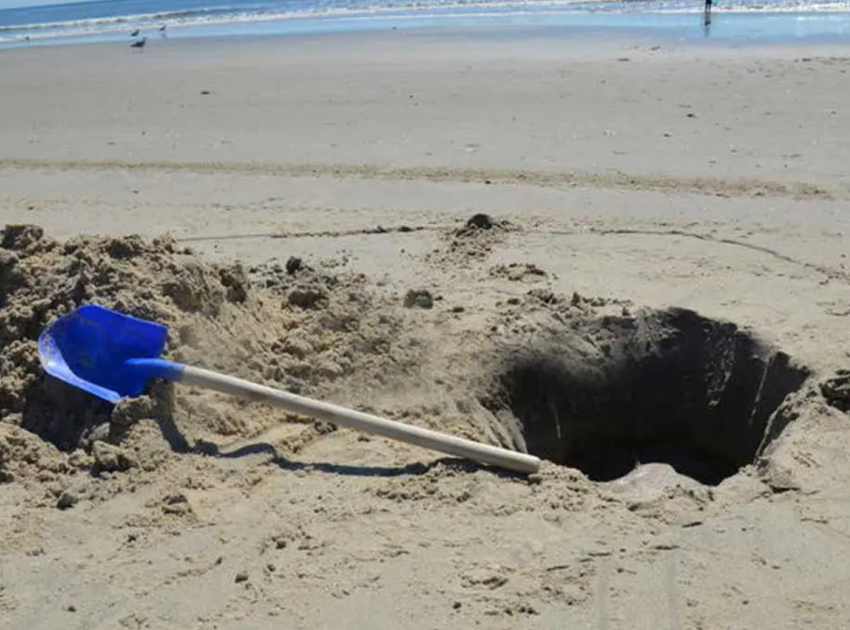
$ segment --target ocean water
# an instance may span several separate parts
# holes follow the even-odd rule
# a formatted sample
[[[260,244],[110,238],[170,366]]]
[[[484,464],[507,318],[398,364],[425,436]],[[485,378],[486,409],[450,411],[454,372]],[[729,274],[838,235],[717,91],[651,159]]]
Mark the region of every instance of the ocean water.
[[[89,2],[0,10],[0,47],[128,39],[136,29],[149,38],[332,32],[395,28],[415,28],[493,25],[606,30],[635,30],[672,35],[683,39],[709,36],[742,42],[787,41],[850,41],[850,0],[714,0],[710,25],[705,23],[703,0],[100,0]]]

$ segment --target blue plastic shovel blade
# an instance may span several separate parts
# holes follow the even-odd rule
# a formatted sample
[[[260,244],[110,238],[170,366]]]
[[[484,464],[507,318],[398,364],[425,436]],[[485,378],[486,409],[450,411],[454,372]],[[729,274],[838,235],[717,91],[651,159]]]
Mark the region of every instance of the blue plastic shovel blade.
[[[165,346],[168,330],[164,325],[130,316],[98,305],[85,305],[53,322],[39,337],[38,344],[41,363],[46,372],[54,377],[115,404],[123,397],[134,397],[142,394],[150,377],[156,375],[134,363],[135,359],[158,359]],[[146,363],[168,365],[166,361],[142,361]]]

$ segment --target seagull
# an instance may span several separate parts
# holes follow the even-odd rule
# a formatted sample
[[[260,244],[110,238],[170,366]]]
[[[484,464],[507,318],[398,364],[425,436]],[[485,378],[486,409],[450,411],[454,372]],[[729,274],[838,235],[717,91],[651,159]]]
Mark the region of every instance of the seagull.
[[[136,37],[139,35],[140,31],[139,29],[135,29],[130,35],[130,37]]]
[[[138,48],[140,52],[141,52],[146,42],[146,38],[144,37],[141,39],[136,41],[131,44],[131,48]]]
[[[163,32],[166,30],[166,24],[165,26],[164,24],[160,26],[159,30]]]

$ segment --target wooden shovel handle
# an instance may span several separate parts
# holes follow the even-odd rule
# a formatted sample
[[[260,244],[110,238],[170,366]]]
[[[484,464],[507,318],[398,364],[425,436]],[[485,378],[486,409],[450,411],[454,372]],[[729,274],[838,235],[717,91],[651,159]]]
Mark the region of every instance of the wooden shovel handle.
[[[482,463],[496,466],[522,473],[534,473],[539,470],[540,460],[534,456],[476,442],[394,421],[388,419],[315,400],[200,368],[184,365],[180,381],[229,394],[248,400],[265,403],[285,409],[291,412],[331,422],[335,424],[409,443]]]

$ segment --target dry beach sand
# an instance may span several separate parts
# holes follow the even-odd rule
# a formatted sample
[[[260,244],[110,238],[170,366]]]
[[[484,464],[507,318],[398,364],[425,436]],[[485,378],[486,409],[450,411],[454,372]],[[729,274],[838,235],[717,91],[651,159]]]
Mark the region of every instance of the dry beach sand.
[[[113,44],[6,51],[0,54],[0,582],[0,628],[595,628],[841,628],[850,625],[850,507],[846,481],[850,475],[849,215],[850,112],[845,101],[850,55],[842,49],[680,47],[664,42],[562,38],[539,35],[501,38],[395,33],[241,41],[158,41],[140,55]],[[397,419],[551,458],[531,477],[512,475],[195,388],[156,384],[147,396],[111,408],[42,376],[33,340],[52,318],[90,300],[169,324],[169,357]]]

